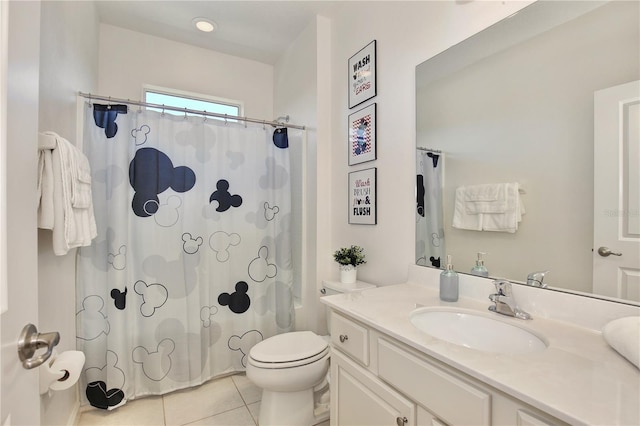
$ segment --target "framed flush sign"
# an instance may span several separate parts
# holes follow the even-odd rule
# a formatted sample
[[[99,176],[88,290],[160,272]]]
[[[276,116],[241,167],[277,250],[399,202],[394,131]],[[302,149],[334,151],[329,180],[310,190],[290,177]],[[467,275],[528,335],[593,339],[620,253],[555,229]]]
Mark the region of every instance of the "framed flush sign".
[[[377,159],[376,158],[376,105],[375,103],[349,115],[349,165],[353,165]]]
[[[349,173],[349,198],[348,202],[349,208],[349,213],[348,215],[350,224],[365,224],[376,225],[376,167]]]
[[[376,96],[376,40],[374,40],[350,58],[348,63],[349,71],[348,75],[349,81],[349,108],[351,108],[375,96]]]

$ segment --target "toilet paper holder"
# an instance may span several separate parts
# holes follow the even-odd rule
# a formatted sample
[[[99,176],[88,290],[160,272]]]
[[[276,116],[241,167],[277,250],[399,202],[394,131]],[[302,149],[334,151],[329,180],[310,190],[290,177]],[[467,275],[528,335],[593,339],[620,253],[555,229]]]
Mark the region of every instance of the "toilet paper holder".
[[[23,329],[18,340],[18,353],[20,361],[25,369],[32,369],[38,367],[50,358],[53,352],[53,348],[59,343],[60,337],[58,332],[39,333],[34,324],[27,324]],[[36,350],[47,347],[46,352],[34,358]]]

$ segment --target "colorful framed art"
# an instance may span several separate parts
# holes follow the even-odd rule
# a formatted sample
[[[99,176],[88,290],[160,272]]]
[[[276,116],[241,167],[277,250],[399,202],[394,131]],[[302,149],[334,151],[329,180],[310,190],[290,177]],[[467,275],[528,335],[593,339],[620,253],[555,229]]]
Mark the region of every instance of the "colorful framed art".
[[[377,221],[376,196],[376,182],[377,168],[366,169],[349,173],[348,206],[349,210],[348,215],[349,219],[348,224],[362,224],[375,225]]]
[[[348,141],[349,151],[348,165],[353,165],[377,159],[376,158],[376,105],[375,103],[364,108],[349,115]]]
[[[349,84],[349,108],[352,108],[373,97],[376,96],[376,40],[374,40],[350,58],[348,62],[349,74],[348,72]]]

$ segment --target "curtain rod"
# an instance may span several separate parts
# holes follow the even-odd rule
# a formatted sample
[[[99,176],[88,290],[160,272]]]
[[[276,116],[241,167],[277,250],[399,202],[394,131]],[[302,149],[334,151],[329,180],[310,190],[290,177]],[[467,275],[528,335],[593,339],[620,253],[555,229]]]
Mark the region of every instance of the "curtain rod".
[[[442,151],[440,150],[428,148],[422,147],[415,147],[419,150],[421,150],[434,153],[442,153]]]
[[[306,130],[305,126],[290,124],[284,122],[263,120],[217,113],[210,112],[185,108],[174,107],[170,106],[139,101],[135,101],[91,94],[89,93],[78,92],[78,95],[91,100],[98,100],[110,102],[155,108],[176,111],[213,117],[225,119],[244,121],[277,127],[283,127]]]

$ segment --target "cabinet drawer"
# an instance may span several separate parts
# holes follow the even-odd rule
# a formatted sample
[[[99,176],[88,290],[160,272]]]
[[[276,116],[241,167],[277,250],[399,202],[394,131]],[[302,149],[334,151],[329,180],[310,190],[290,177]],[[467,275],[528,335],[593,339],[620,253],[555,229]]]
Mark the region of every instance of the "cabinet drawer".
[[[331,328],[330,332],[332,344],[366,366],[369,366],[369,334],[368,329],[341,315],[331,312]]]
[[[377,345],[378,349],[378,367],[379,377],[402,391],[406,395],[433,413],[448,424],[463,425],[490,425],[491,395],[415,356],[380,338]]]

